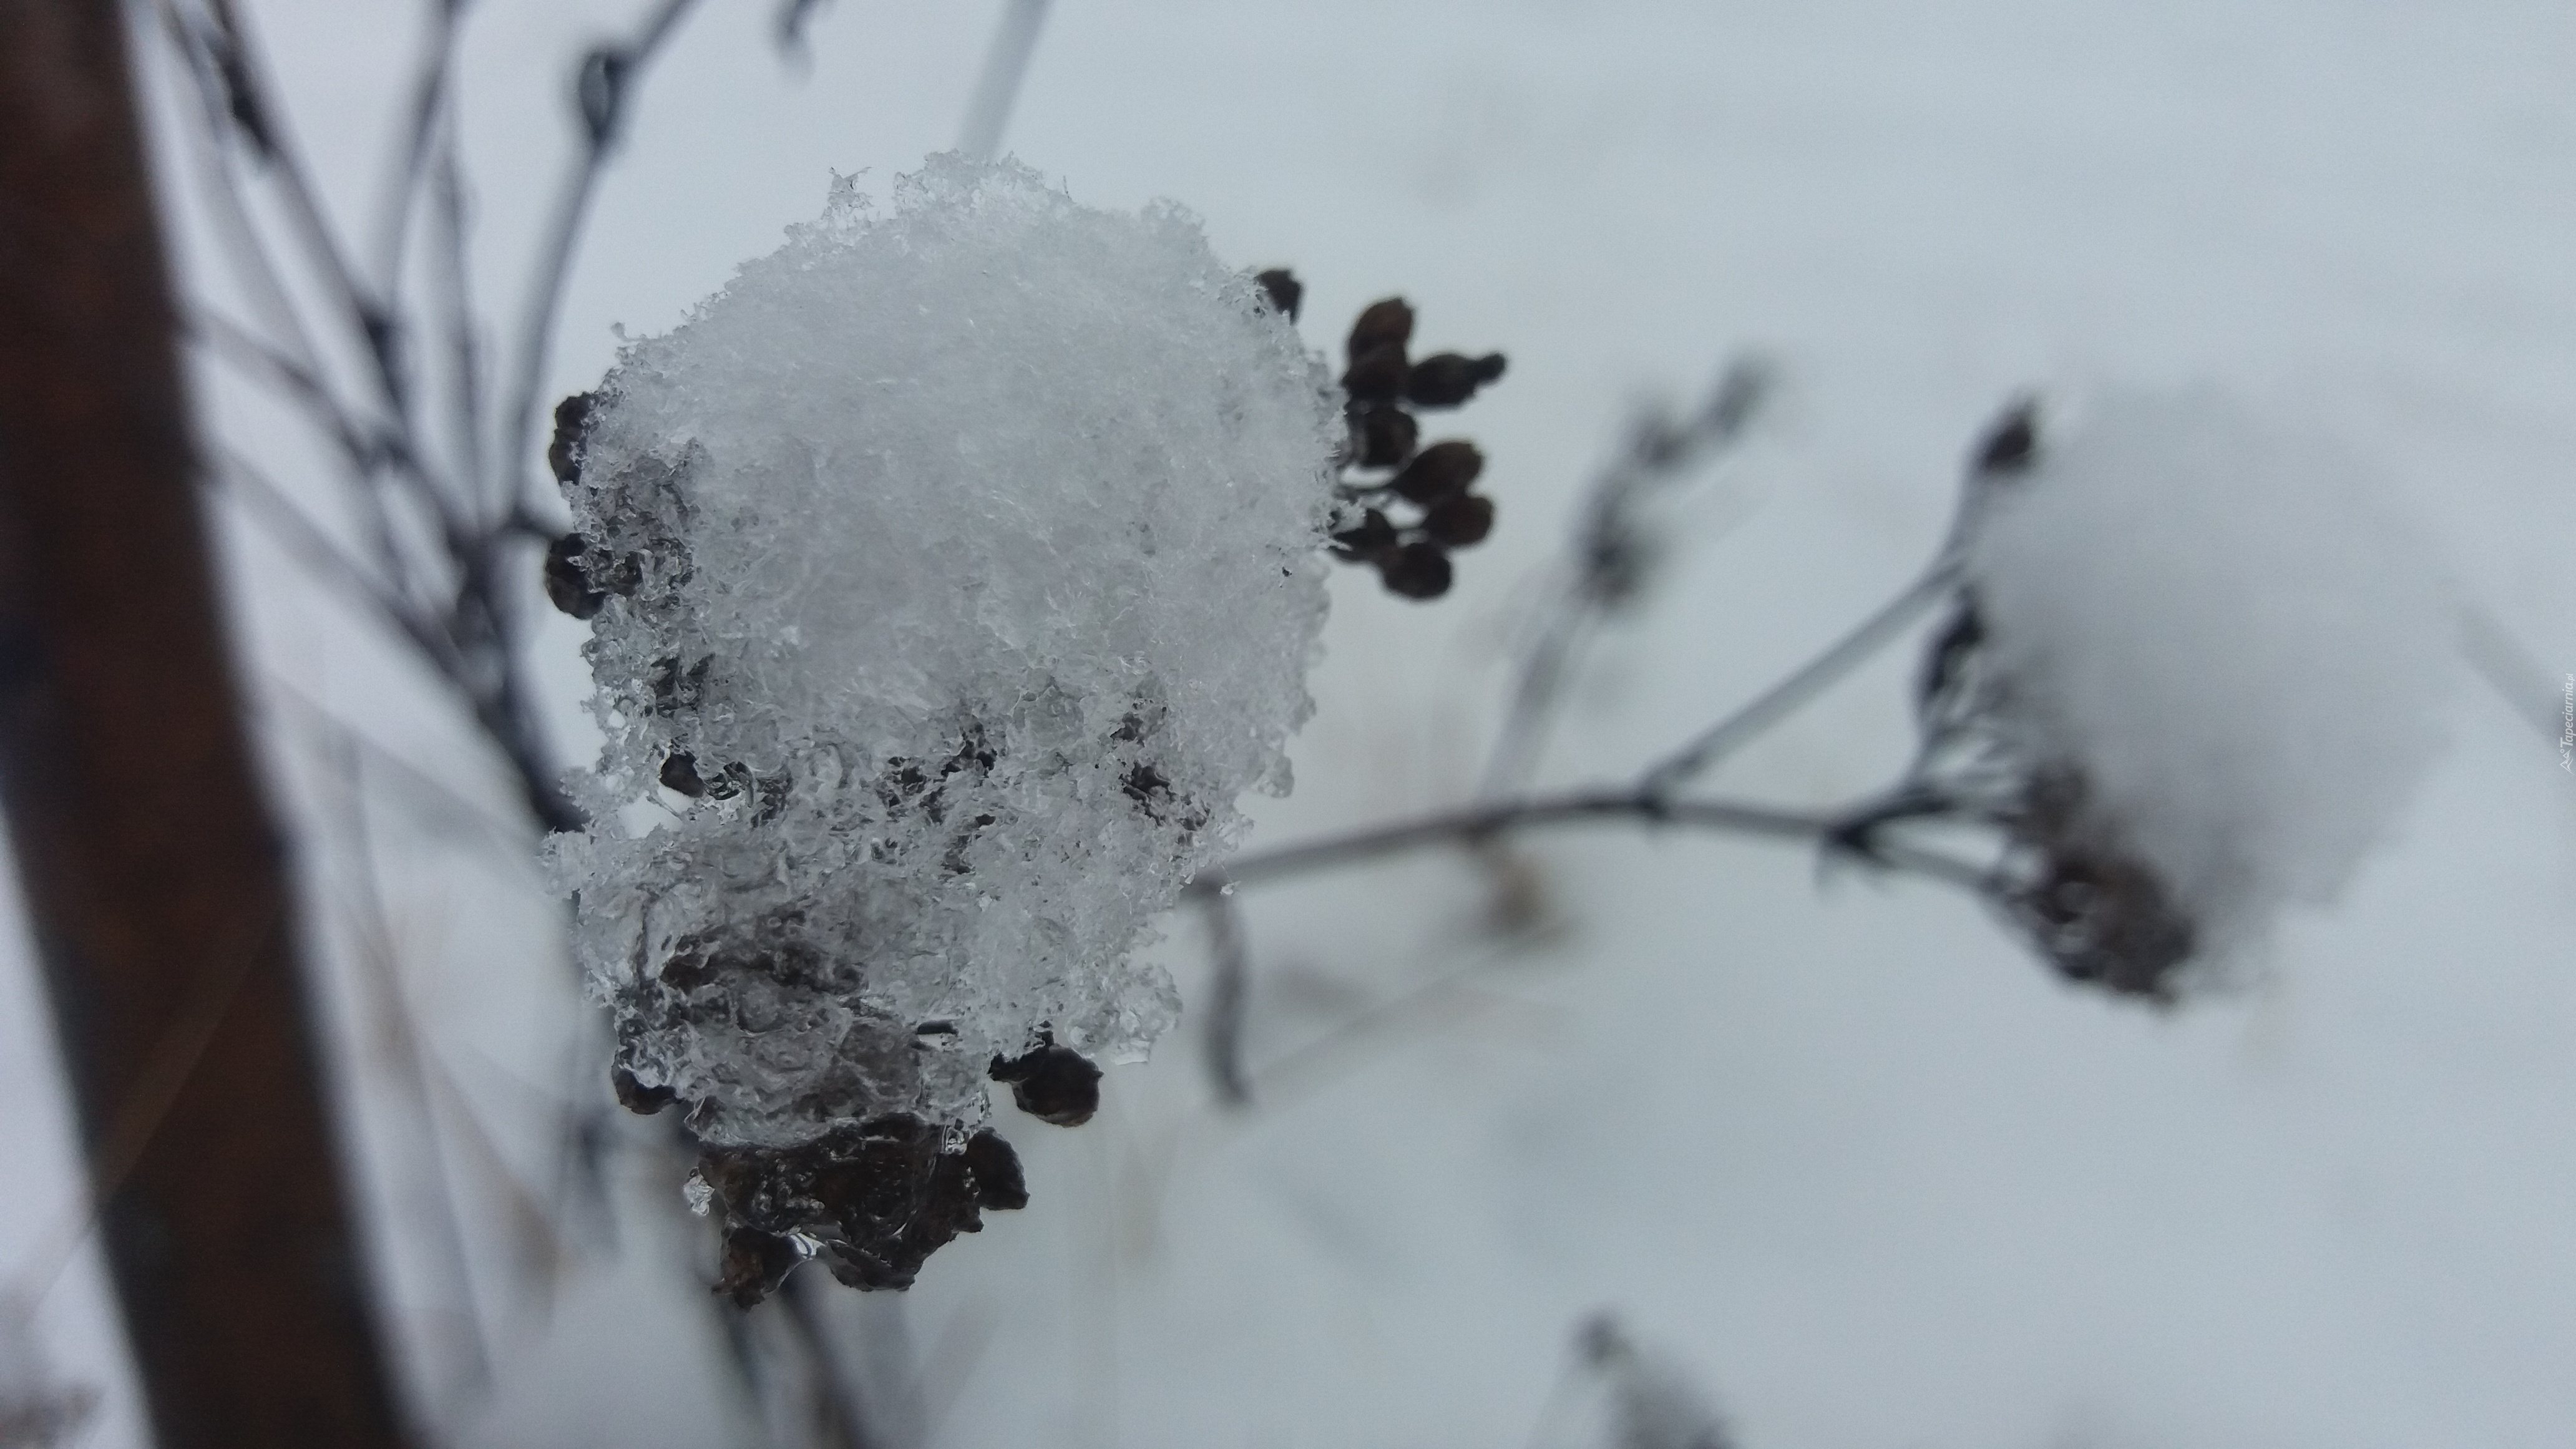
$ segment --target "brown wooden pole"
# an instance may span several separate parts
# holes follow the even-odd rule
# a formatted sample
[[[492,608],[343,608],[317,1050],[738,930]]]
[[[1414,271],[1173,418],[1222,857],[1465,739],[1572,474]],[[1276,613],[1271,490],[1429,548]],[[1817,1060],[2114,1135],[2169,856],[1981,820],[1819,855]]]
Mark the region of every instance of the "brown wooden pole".
[[[169,294],[117,0],[0,0],[0,792],[102,1208],[104,1242],[162,1449],[367,1449],[404,1443],[352,1225],[317,1057],[281,843],[251,763],[201,516]]]

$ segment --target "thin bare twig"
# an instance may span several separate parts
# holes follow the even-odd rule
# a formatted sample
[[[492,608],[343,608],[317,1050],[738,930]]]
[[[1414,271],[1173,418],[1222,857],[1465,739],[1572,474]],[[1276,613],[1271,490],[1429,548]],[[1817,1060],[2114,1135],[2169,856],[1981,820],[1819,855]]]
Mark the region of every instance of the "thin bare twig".
[[[377,886],[373,837],[364,802],[365,779],[355,731],[321,715],[314,722],[334,790],[346,850],[343,905],[359,962],[364,1009],[377,1025],[379,1040],[407,1080],[403,1098],[408,1105],[434,1208],[433,1230],[459,1296],[464,1360],[474,1389],[488,1390],[493,1380],[491,1346],[484,1327],[473,1265],[459,1224],[438,1124],[432,1106],[423,1044],[401,985],[394,932]]]
[[[457,470],[466,483],[473,506],[486,528],[506,528],[519,511],[507,470],[497,467],[489,454],[485,410],[487,380],[482,339],[477,325],[469,263],[467,189],[451,112],[439,136],[433,183],[433,236],[438,245],[433,272],[439,291],[429,302],[439,315],[444,353],[451,368],[449,422]]]
[[[498,465],[519,482],[512,493],[524,505],[538,495],[527,469],[537,441],[538,399],[544,387],[559,303],[589,207],[608,157],[621,135],[637,77],[695,0],[659,0],[643,24],[628,41],[597,46],[585,56],[576,78],[576,98],[584,124],[582,147],[560,191],[538,258],[521,317],[517,364],[504,417],[506,428],[498,454]]]
[[[381,295],[389,298],[399,295],[413,208],[430,175],[432,155],[448,119],[448,104],[458,26],[465,0],[432,0],[429,34],[415,68],[408,122],[377,221],[373,273]]]
[[[274,671],[265,676],[266,691],[305,717],[308,727],[320,733],[342,735],[363,756],[424,807],[447,819],[461,832],[469,832],[481,844],[495,847],[499,857],[524,865],[529,859],[531,841],[525,820],[506,819],[484,808],[426,769],[406,759]]]
[[[1478,799],[1497,800],[1523,787],[1536,768],[1565,687],[1589,638],[1609,612],[1637,594],[1647,563],[1641,506],[1652,494],[1678,486],[1705,463],[1742,438],[1771,387],[1768,367],[1746,358],[1731,365],[1696,414],[1677,423],[1660,413],[1647,414],[1633,426],[1623,454],[1587,491],[1563,583],[1515,677],[1504,719],[1478,789]]]
[[[1047,0],[1007,0],[966,114],[959,149],[972,158],[989,159],[997,155],[1047,12]]]
[[[124,1095],[89,1149],[88,1173],[8,1281],[7,1298],[32,1305],[44,1299],[96,1223],[101,1206],[113,1199],[142,1156],[206,1050],[276,922],[272,920],[244,920],[241,938],[210,954],[217,966],[199,977],[188,1000],[147,1056],[147,1069],[127,1085]]]
[[[1947,553],[1904,590],[1807,663],[1679,747],[1645,774],[1640,789],[1644,795],[1659,797],[1712,767],[1799,708],[1866,660],[1951,593],[1958,580],[1958,564]]]
[[[240,180],[233,167],[234,151],[220,141],[227,129],[225,90],[192,30],[174,6],[166,2],[157,7],[166,41],[188,72],[207,118],[203,126],[186,130],[205,199],[222,234],[221,249],[239,281],[296,358],[309,370],[320,370],[319,355],[251,219]]]
[[[1242,1064],[1241,1040],[1250,986],[1249,954],[1234,893],[1238,886],[1351,865],[1367,860],[1440,845],[1473,846],[1530,830],[1585,824],[1638,824],[1681,827],[1806,844],[1831,845],[1846,827],[1850,812],[1810,813],[1730,801],[1674,799],[1642,786],[1576,791],[1471,806],[1273,851],[1248,853],[1197,874],[1184,891],[1209,919],[1215,974],[1202,1036],[1204,1057],[1222,1104],[1238,1108],[1251,1102],[1250,1083]],[[1875,840],[1867,858],[1874,863],[1984,895],[1992,883],[1992,870],[1937,851],[1894,841]]]
[[[384,301],[360,282],[337,233],[322,209],[318,195],[258,64],[258,56],[232,0],[204,0],[210,22],[200,29],[199,42],[210,47],[216,71],[227,91],[227,109],[275,181],[292,230],[310,265],[333,294],[343,318],[354,326],[353,340],[370,361],[388,409],[398,415],[407,412],[407,385],[401,362],[396,320]]]
[[[1310,843],[1243,855],[1197,875],[1186,889],[1193,898],[1203,898],[1226,887],[1275,879],[1439,844],[1471,844],[1497,835],[1579,824],[1641,824],[1682,827],[1807,844],[1826,842],[1843,821],[1841,812],[1814,813],[1732,801],[1672,799],[1629,787],[1573,791],[1463,808]],[[1896,867],[1968,889],[1982,888],[1989,875],[1985,869],[1927,849],[1897,848],[1887,858]]]
[[[1242,1064],[1242,1029],[1247,1016],[1250,966],[1241,912],[1230,881],[1204,889],[1193,888],[1209,930],[1212,976],[1203,1035],[1203,1054],[1222,1104],[1238,1107],[1250,1102],[1249,1082]]]
[[[432,625],[409,610],[359,559],[346,552],[311,515],[235,451],[221,450],[217,466],[200,476],[240,499],[276,541],[324,587],[361,613],[380,617],[408,646],[429,654]]]
[[[861,1398],[839,1365],[831,1326],[814,1298],[811,1273],[790,1273],[779,1293],[788,1325],[808,1357],[810,1420],[820,1449],[874,1449],[875,1443]]]
[[[2559,683],[2547,674],[2490,610],[2474,604],[2463,607],[2459,623],[2461,652],[2471,667],[2515,714],[2564,751],[2571,736],[2576,736],[2576,715]]]

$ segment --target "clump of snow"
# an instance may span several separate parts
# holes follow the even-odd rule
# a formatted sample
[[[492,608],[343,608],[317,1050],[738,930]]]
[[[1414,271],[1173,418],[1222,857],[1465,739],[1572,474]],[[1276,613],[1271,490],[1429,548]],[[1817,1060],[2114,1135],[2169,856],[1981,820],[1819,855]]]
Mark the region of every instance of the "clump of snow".
[[[2091,892],[2161,893],[2188,923],[2192,953],[2211,962],[2247,945],[2282,905],[2331,901],[2391,822],[2439,747],[2457,611],[2423,537],[2408,532],[2371,469],[2329,444],[2269,425],[2223,394],[2201,391],[2104,393],[2065,425],[2048,427],[2029,469],[1986,479],[1964,546],[1965,573],[1995,680],[1993,727],[2048,786],[2036,813],[2053,837],[2085,842],[2067,880]]]
[[[1046,1040],[1095,1056],[1139,1057],[1176,1016],[1169,981],[1130,959],[1156,914],[1240,832],[1239,792],[1286,789],[1285,737],[1311,710],[1303,683],[1326,606],[1320,537],[1330,509],[1339,399],[1256,286],[1214,259],[1194,218],[1168,205],[1122,215],[1080,207],[1025,168],[935,157],[877,212],[844,180],[827,210],[664,336],[631,343],[599,392],[571,454],[578,568],[601,598],[587,649],[608,744],[589,792],[598,825],[557,845],[554,863],[577,897],[576,947],[596,991],[615,1007],[629,1101],[677,1101],[711,1147],[789,1149],[898,1115],[943,1127],[954,1152],[985,1114],[986,1064]]]

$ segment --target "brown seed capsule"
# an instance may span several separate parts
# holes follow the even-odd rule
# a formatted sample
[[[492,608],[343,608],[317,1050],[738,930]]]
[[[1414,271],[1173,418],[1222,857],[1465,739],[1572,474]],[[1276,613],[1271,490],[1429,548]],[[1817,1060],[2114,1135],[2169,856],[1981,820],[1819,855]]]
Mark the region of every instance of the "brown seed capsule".
[[[1361,312],[1348,339],[1346,356],[1355,362],[1365,354],[1380,347],[1391,346],[1400,354],[1409,343],[1414,321],[1414,311],[1399,297],[1390,297],[1371,304]]]
[[[749,1309],[774,1292],[805,1258],[798,1245],[783,1237],[748,1228],[737,1228],[727,1233],[721,1265],[714,1291],[731,1297],[738,1307]]]
[[[1098,1110],[1101,1069],[1076,1051],[1048,1043],[1014,1059],[993,1058],[988,1075],[1012,1086],[1015,1103],[1022,1111],[1054,1125],[1070,1127],[1084,1123]]]
[[[1928,649],[1916,682],[1915,704],[1919,714],[1930,714],[1967,674],[1969,664],[1986,638],[1981,618],[1971,599],[1963,593],[1954,613]]]
[[[647,1086],[624,1066],[612,1067],[611,1082],[615,1096],[623,1107],[640,1115],[653,1115],[669,1107],[677,1100],[675,1092],[667,1086]]]
[[[1127,770],[1122,778],[1122,789],[1130,798],[1142,802],[1148,801],[1157,795],[1168,795],[1169,781],[1159,768],[1149,763],[1140,763]]]
[[[1489,536],[1495,517],[1495,506],[1490,498],[1468,493],[1458,493],[1440,501],[1429,509],[1423,521],[1424,532],[1433,541],[1452,548],[1472,546]]]
[[[1342,378],[1342,387],[1353,405],[1394,403],[1405,388],[1406,364],[1403,348],[1396,345],[1381,345],[1357,356]]]
[[[1415,600],[1432,599],[1445,594],[1453,584],[1454,570],[1445,551],[1436,543],[1419,542],[1404,545],[1381,556],[1377,561],[1383,582],[1390,591]]]
[[[1482,472],[1483,455],[1472,443],[1462,440],[1447,440],[1422,449],[1389,485],[1406,500],[1427,506],[1468,489]]]
[[[1262,271],[1256,275],[1255,280],[1265,293],[1276,311],[1293,322],[1297,320],[1302,299],[1302,285],[1289,269],[1278,268]]]
[[[1398,467],[1413,456],[1419,437],[1419,428],[1414,418],[1401,410],[1390,406],[1374,406],[1361,411],[1353,420],[1353,447],[1356,464],[1361,467],[1386,468]]]
[[[1379,509],[1366,509],[1360,524],[1333,535],[1334,542],[1347,556],[1355,559],[1370,556],[1380,551],[1396,547],[1400,541],[1397,530]]]
[[[973,1177],[976,1203],[983,1208],[997,1210],[1018,1210],[1027,1207],[1029,1197],[1021,1165],[1014,1150],[1006,1140],[988,1129],[979,1131],[969,1138],[963,1153],[965,1165]]]
[[[685,752],[673,752],[660,766],[658,777],[663,786],[692,799],[703,797],[707,792],[707,785],[698,773],[693,756]]]
[[[2025,400],[2009,406],[1991,425],[1975,450],[1974,471],[1986,474],[2017,474],[2027,471],[2035,460],[2037,443],[2037,412],[2035,403]]]
[[[1456,353],[1442,353],[1426,358],[1413,366],[1406,385],[1406,398],[1420,407],[1455,407],[1469,400],[1480,386],[1498,379],[1505,372],[1506,360],[1499,352],[1475,359]]]
[[[554,411],[555,428],[548,452],[550,469],[560,484],[568,486],[578,481],[584,439],[596,395],[591,393],[578,393],[563,399]]]
[[[557,539],[548,549],[543,572],[544,587],[551,604],[575,619],[587,619],[595,615],[605,603],[606,594],[593,586],[582,561],[587,548],[586,540],[576,532]]]

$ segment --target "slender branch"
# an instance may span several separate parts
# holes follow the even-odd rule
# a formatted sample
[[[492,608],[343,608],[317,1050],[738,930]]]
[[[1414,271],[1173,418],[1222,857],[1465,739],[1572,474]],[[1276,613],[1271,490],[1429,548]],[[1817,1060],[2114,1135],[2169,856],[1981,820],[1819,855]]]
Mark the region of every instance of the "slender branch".
[[[187,69],[209,118],[203,127],[187,129],[191,151],[215,225],[222,232],[221,248],[240,282],[301,364],[309,371],[320,371],[319,355],[252,221],[233,162],[235,153],[219,140],[225,133],[224,87],[195,34],[167,0],[158,7],[166,41]]]
[[[1640,787],[1575,791],[1468,807],[1305,844],[1246,854],[1200,873],[1186,888],[1192,897],[1203,901],[1232,885],[1257,883],[1440,844],[1470,844],[1502,834],[1570,825],[1636,823],[1677,826],[1806,844],[1827,841],[1846,819],[1841,812],[1813,813],[1731,801],[1671,799]],[[1881,854],[1893,866],[1968,889],[1981,889],[1989,876],[1985,869],[1935,851],[1889,845]]]
[[[337,302],[342,317],[353,324],[356,342],[370,362],[388,408],[398,417],[408,413],[407,384],[401,363],[397,323],[389,308],[360,282],[286,128],[280,124],[278,108],[257,63],[258,54],[232,0],[205,0],[212,24],[202,41],[214,47],[218,73],[228,92],[228,108],[274,178],[296,241]]]
[[[1723,760],[1823,691],[1870,657],[1949,593],[1958,579],[1956,557],[1945,553],[1916,581],[1809,662],[1681,746],[1646,772],[1639,793],[1657,798]]]
[[[804,1349],[809,1362],[808,1398],[815,1437],[822,1449],[872,1449],[876,1442],[870,1431],[863,1401],[839,1365],[830,1326],[814,1296],[811,1273],[790,1273],[779,1292],[788,1325]]]
[[[433,623],[383,587],[333,541],[315,520],[239,453],[226,449],[219,454],[220,468],[207,475],[244,502],[269,530],[272,537],[298,559],[319,582],[365,613],[379,618],[443,678],[455,683],[464,668],[453,643]]]
[[[439,246],[434,272],[441,290],[431,303],[439,315],[446,357],[452,370],[450,424],[457,468],[478,517],[493,531],[508,531],[519,511],[512,498],[509,474],[488,455],[485,410],[487,379],[471,281],[466,188],[452,111],[439,136],[433,188],[434,236]]]
[[[401,1094],[429,1184],[430,1228],[439,1258],[459,1297],[460,1346],[470,1384],[487,1390],[493,1379],[492,1345],[485,1331],[473,1260],[466,1248],[451,1187],[452,1178],[432,1102],[424,1043],[401,983],[395,932],[376,879],[378,867],[365,800],[365,779],[357,732],[317,711],[321,743],[346,852],[345,893],[340,899],[355,955],[364,968],[357,977],[365,1011],[375,1028],[371,1035],[408,1080]]]
[[[87,1175],[7,1280],[7,1298],[32,1305],[44,1299],[96,1224],[104,1205],[117,1197],[197,1066],[258,957],[263,935],[276,923],[263,921],[211,955],[217,965],[194,982],[192,995],[144,1057],[145,1069],[125,1085],[125,1094],[91,1143]]]
[[[1242,1027],[1247,1015],[1250,966],[1240,907],[1229,883],[1193,892],[1205,915],[1209,932],[1213,975],[1203,1036],[1203,1055],[1222,1104],[1238,1107],[1250,1104],[1250,1091],[1242,1060]]]
[[[975,159],[990,159],[997,154],[1047,11],[1047,0],[1007,0],[967,111],[959,149]]]
[[[1203,1058],[1224,1107],[1248,1107],[1252,1094],[1241,1048],[1250,988],[1249,949],[1234,892],[1238,886],[1355,864],[1378,857],[1442,845],[1473,846],[1527,830],[1586,824],[1676,826],[1805,844],[1832,845],[1846,832],[1851,812],[1810,813],[1729,801],[1677,800],[1641,785],[1624,789],[1595,789],[1481,804],[1276,850],[1246,854],[1201,872],[1185,888],[1186,897],[1201,907],[1209,924],[1214,975],[1202,1037]],[[1993,871],[1946,854],[1901,842],[1873,839],[1864,859],[1883,868],[1902,870],[1983,896],[1992,889]]]
[[[1730,365],[1697,413],[1677,424],[1659,413],[1642,416],[1632,428],[1623,454],[1588,489],[1568,566],[1549,619],[1523,659],[1497,739],[1478,789],[1479,799],[1497,800],[1522,787],[1535,770],[1564,688],[1585,643],[1608,612],[1638,593],[1649,554],[1639,507],[1653,492],[1674,486],[1742,438],[1772,386],[1768,367],[1744,358]]]
[[[633,38],[621,44],[601,45],[584,57],[575,91],[585,126],[582,149],[560,192],[541,248],[521,321],[516,372],[509,397],[497,464],[520,482],[514,492],[523,504],[536,495],[527,468],[537,440],[538,398],[544,386],[558,308],[584,221],[608,156],[620,136],[636,78],[695,0],[660,0]]]
[[[1585,591],[1573,587],[1564,591],[1523,661],[1477,795],[1481,798],[1497,798],[1526,782],[1535,769],[1567,677],[1585,641],[1599,621],[1599,612]]]
[[[2459,622],[2460,647],[2467,662],[2513,712],[2563,750],[2571,728],[2565,697],[2559,686],[2489,610],[2474,604],[2463,607]]]
[[[481,843],[498,847],[499,858],[523,864],[529,859],[530,843],[525,821],[496,815],[426,769],[411,762],[281,676],[272,672],[265,676],[266,692],[306,717],[308,728],[322,737],[342,739],[409,793],[423,806],[447,818],[461,834],[469,830]]]
[[[427,509],[433,526],[452,554],[460,553],[476,530],[458,514],[450,497],[420,463],[404,424],[364,431],[319,375],[219,313],[200,308],[189,318],[189,330],[220,357],[300,407],[312,424],[337,448],[356,485],[352,490],[366,512],[378,559],[392,589],[408,598],[413,594],[413,571],[385,493],[396,486]]]
[[[355,470],[371,472],[377,457],[356,420],[331,391],[317,366],[284,353],[246,327],[205,305],[193,306],[185,320],[185,334],[205,343],[217,356],[300,407],[311,423],[331,440]]]
[[[437,138],[446,123],[458,23],[465,0],[432,0],[431,29],[416,67],[407,126],[377,222],[372,271],[381,295],[390,298],[400,294],[404,258],[414,204],[430,178],[430,165]]]

